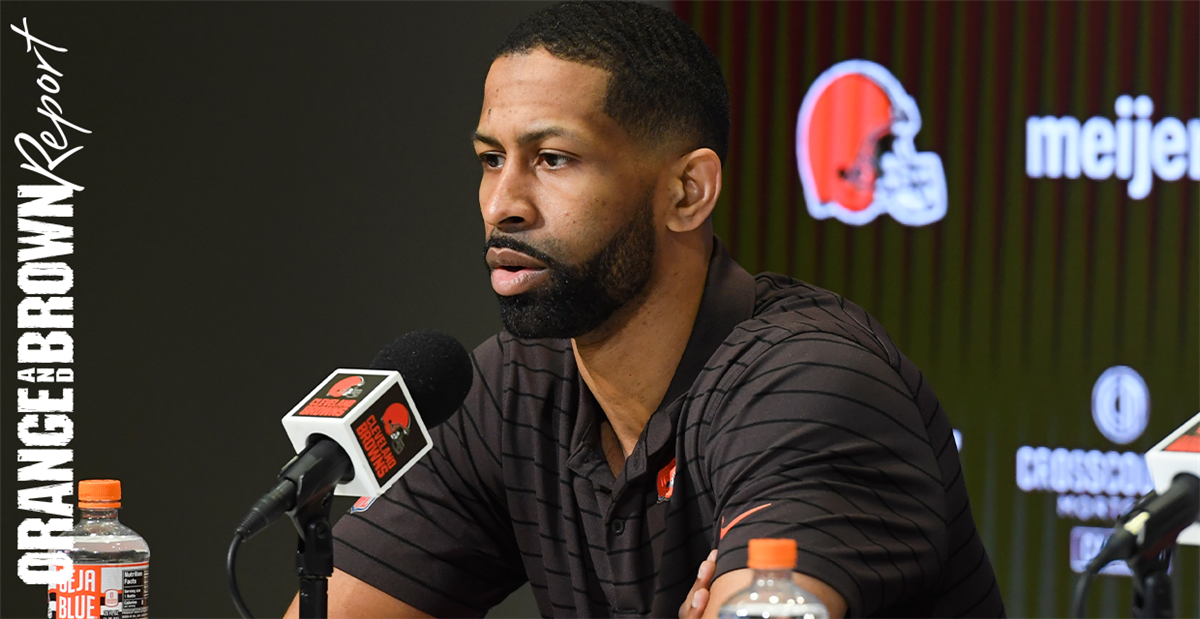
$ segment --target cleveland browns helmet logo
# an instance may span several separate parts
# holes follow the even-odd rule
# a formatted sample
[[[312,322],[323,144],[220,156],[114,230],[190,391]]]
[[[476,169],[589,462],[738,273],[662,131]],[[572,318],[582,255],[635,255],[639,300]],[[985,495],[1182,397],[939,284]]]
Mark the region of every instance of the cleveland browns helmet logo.
[[[400,454],[404,448],[404,439],[408,435],[411,417],[407,408],[402,403],[394,403],[388,406],[381,418],[384,427],[384,431],[388,436],[391,447],[396,454]]]
[[[328,396],[332,397],[357,398],[362,392],[362,387],[365,381],[362,376],[349,376],[339,381],[332,386],[328,392]]]
[[[861,60],[849,60],[835,65],[820,75],[806,94],[799,112],[796,134],[797,161],[809,213],[817,219],[834,218],[851,225],[864,225],[885,211],[902,224],[913,226],[925,225],[942,219],[947,209],[946,182],[942,163],[938,154],[916,151],[913,139],[921,127],[921,116],[915,101],[889,71],[877,63]]]

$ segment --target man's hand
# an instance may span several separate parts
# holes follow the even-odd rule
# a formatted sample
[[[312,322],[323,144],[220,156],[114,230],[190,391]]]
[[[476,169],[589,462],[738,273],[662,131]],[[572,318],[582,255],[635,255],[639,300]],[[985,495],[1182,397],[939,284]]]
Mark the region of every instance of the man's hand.
[[[717,550],[715,548],[700,565],[695,583],[687,595],[679,610],[679,619],[699,619],[703,616],[709,597],[709,589],[716,567]]]

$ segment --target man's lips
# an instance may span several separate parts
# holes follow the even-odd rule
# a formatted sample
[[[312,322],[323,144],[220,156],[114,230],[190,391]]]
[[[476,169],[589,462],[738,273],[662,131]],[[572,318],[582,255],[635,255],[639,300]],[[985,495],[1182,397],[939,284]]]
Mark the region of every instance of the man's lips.
[[[488,266],[493,269],[510,267],[515,268],[543,269],[547,266],[542,262],[524,253],[512,249],[492,247],[487,250],[486,259]]]
[[[503,296],[510,296],[523,293],[540,283],[547,277],[548,271],[544,263],[528,255],[509,248],[488,248],[486,261],[491,271],[491,280],[494,291]]]

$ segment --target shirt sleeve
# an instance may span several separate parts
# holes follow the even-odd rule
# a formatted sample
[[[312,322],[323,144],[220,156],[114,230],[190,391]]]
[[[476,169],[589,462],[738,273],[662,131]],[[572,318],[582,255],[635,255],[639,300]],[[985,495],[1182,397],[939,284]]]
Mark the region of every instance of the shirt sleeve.
[[[527,580],[510,524],[500,468],[501,418],[487,390],[496,379],[479,373],[501,367],[499,349],[491,339],[472,354],[475,370],[474,383],[462,407],[444,423],[430,430],[434,447],[391,488],[365,510],[343,516],[334,528],[336,567],[406,603],[434,616],[480,617]]]
[[[886,361],[853,341],[823,333],[792,335],[772,345],[758,347],[731,366],[744,369],[721,380],[725,396],[716,402],[703,453],[715,501],[714,543],[719,550],[717,575],[746,566],[748,541],[753,538],[794,538],[798,544],[797,570],[828,584],[842,595],[852,616],[868,615],[937,585],[946,556],[943,483],[918,408],[902,380]]]

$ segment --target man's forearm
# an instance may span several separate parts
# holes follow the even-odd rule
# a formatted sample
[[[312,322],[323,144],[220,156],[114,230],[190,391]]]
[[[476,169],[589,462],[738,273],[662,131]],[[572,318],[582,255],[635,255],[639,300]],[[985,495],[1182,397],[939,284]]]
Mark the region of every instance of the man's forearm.
[[[712,584],[706,607],[702,615],[705,619],[715,619],[727,599],[737,592],[750,586],[752,582],[753,570],[744,568],[721,575]],[[822,581],[803,574],[793,573],[794,582],[817,596],[829,611],[831,619],[839,619],[845,616],[847,609],[846,603],[840,594]]]
[[[433,617],[340,570],[335,569],[333,576],[329,579],[328,596],[328,617],[352,619],[356,618],[369,619],[396,618],[413,619],[424,619]],[[299,596],[292,601],[284,616],[285,619],[296,619],[299,615]]]

